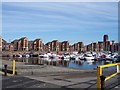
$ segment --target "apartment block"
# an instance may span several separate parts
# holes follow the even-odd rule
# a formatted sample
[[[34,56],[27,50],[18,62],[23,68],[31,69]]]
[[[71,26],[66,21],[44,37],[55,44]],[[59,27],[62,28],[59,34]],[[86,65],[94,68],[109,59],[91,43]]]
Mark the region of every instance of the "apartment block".
[[[114,52],[116,52],[120,51],[120,43],[115,43],[114,46]]]
[[[51,51],[60,51],[59,45],[59,41],[57,40],[53,40],[51,43]]]
[[[21,44],[20,42],[21,46],[20,44],[20,50],[27,51],[28,51],[28,38],[24,37],[20,39]]]
[[[79,52],[83,51],[83,46],[84,46],[83,42],[77,42],[79,43],[75,43],[74,46],[74,51],[79,51]]]
[[[98,51],[103,51],[104,49],[104,45],[103,47],[104,43],[102,41],[98,41],[98,47],[97,45]]]
[[[93,48],[92,50],[95,51],[97,51],[97,43],[92,43],[93,45],[92,44]]]
[[[51,48],[51,42],[49,42],[45,44],[44,49],[45,51],[49,51],[49,53],[52,49]]]
[[[14,51],[14,45],[11,43],[6,43],[5,47],[5,51]]]
[[[33,49],[37,51],[43,51],[44,47],[44,45],[42,41],[42,39],[36,39],[35,41],[34,39],[33,45]]]
[[[63,41],[61,44],[61,51],[69,51],[69,42],[67,41]]]
[[[18,39],[15,40],[10,43],[7,43],[0,35],[0,51],[4,50],[11,51],[29,51],[27,50],[32,51],[50,51],[48,52],[53,51],[53,52],[56,51],[54,52],[65,51],[75,51],[79,52],[86,51],[111,51],[113,52],[120,51],[120,43],[115,43],[115,41],[111,40],[113,41],[109,41],[108,38],[109,38],[108,35],[104,35],[103,37],[103,41],[98,41],[98,43],[94,42],[84,46],[83,42],[79,42],[75,43],[72,45],[70,45],[68,41],[59,42],[58,40],[54,40],[45,44],[44,46],[44,44],[42,40],[43,39],[36,39],[33,41],[28,41],[28,38],[25,37]]]
[[[74,45],[69,45],[69,51],[72,51],[70,52],[74,51]]]
[[[28,51],[28,39],[25,37],[21,38],[19,40],[15,40],[12,42],[14,47],[14,50],[17,51]]]
[[[1,39],[2,43],[0,42],[2,46],[2,51],[6,50],[5,49],[5,47],[7,43],[7,41],[5,41],[2,37]]]
[[[11,43],[12,43],[14,47],[14,51],[17,51],[18,50],[19,40],[15,39],[17,40],[12,41]]]
[[[33,51],[33,42],[35,41],[28,41],[28,49],[29,51]]]

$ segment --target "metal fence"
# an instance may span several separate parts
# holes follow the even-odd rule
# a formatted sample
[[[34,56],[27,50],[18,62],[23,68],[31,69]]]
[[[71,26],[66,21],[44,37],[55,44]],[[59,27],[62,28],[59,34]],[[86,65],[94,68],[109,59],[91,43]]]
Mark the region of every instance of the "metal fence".
[[[120,73],[120,63],[116,63],[114,64],[110,64],[99,66],[97,69],[97,89],[100,90],[104,90],[105,86],[105,82],[115,76]],[[113,67],[113,66],[117,66],[117,70],[114,74],[107,76],[107,77],[103,75],[103,70],[104,68]]]

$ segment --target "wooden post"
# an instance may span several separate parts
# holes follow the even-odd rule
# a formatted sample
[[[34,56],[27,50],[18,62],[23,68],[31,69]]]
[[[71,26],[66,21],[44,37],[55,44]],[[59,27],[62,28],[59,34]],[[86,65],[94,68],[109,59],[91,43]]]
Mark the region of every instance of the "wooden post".
[[[105,79],[106,77],[102,75],[101,77],[100,75],[101,83],[101,90],[104,90],[105,86]]]
[[[7,65],[4,65],[4,69],[5,67],[4,72],[4,76],[7,76]]]

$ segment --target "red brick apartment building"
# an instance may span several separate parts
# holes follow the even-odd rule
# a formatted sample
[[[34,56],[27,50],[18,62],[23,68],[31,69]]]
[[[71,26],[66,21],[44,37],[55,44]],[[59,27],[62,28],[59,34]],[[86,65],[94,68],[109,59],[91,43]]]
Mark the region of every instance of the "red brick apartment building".
[[[14,51],[14,48],[13,44],[10,43],[6,43],[5,48],[6,51]]]
[[[104,50],[103,46],[104,47],[103,45],[105,44],[101,41],[98,41],[97,49],[99,49],[96,51],[103,51]]]
[[[54,40],[51,42],[49,42],[45,44],[45,49],[44,47],[45,51],[58,51],[56,52],[63,51],[69,51],[69,42],[67,41],[59,42],[58,40]]]
[[[61,44],[61,51],[69,51],[69,42],[67,41],[63,41]]]
[[[29,51],[33,51],[33,42],[35,41],[28,41],[28,49]]]
[[[69,50],[70,52],[74,51],[74,45],[69,45]]]
[[[14,40],[12,43],[14,47],[14,50],[17,51],[28,51],[28,38],[24,37],[18,40]]]
[[[59,45],[59,41],[57,40],[53,40],[51,43],[51,51],[60,51]]]
[[[44,47],[44,45],[42,41],[42,39],[37,39],[33,41],[33,50],[38,51],[43,51]]]
[[[55,52],[64,51],[62,52],[67,51],[67,52],[70,51],[79,51],[77,52],[86,51],[111,51],[113,52],[120,51],[120,43],[115,43],[115,41],[108,41],[108,35],[104,35],[103,37],[103,41],[99,41],[96,43],[97,42],[91,43],[89,44],[84,46],[83,42],[78,42],[72,45],[70,45],[68,41],[59,42],[58,40],[54,40],[45,44],[44,46],[44,44],[42,40],[43,39],[36,39],[33,41],[28,41],[28,38],[24,37],[17,40],[15,40],[10,43],[7,43],[0,35],[0,51],[14,51],[12,50],[17,51],[42,51],[40,52],[45,51],[45,52],[48,51],[46,52],[51,51]]]
[[[51,42],[47,42],[49,43],[46,43],[44,47],[44,51],[48,51],[46,52],[51,51]]]
[[[0,51],[4,51],[5,49],[5,47],[7,43],[2,37],[1,35],[0,37]]]

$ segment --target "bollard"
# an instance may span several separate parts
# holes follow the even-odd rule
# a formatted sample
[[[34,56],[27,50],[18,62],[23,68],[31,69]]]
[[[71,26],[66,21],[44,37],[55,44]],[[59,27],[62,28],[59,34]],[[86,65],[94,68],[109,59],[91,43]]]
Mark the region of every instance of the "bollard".
[[[101,77],[100,75],[101,85],[101,90],[104,90],[105,86],[105,78],[106,78],[103,74]]]
[[[97,89],[100,90],[101,90],[101,82],[100,77],[102,74],[102,69],[99,67],[97,67]]]
[[[119,65],[117,65],[117,71],[119,74]]]
[[[4,65],[5,69],[4,72],[4,76],[7,76],[7,65]]]
[[[15,60],[13,60],[12,65],[13,76],[14,74],[15,76],[15,67],[16,63]]]

